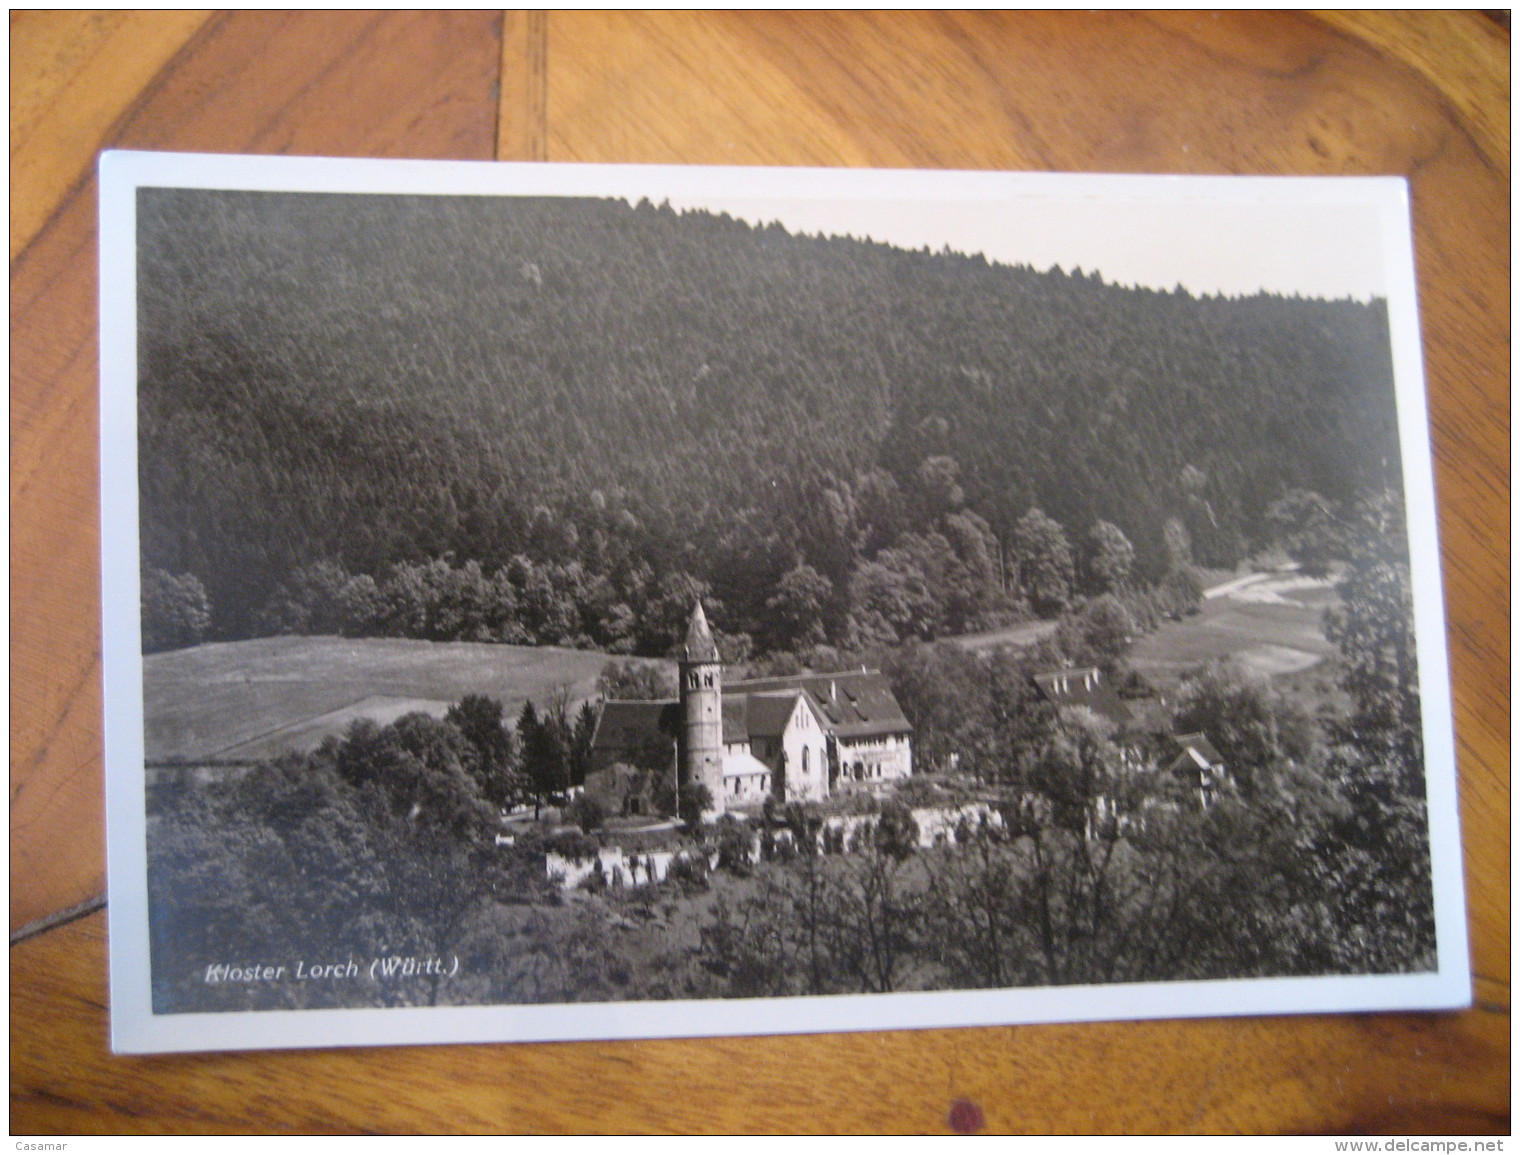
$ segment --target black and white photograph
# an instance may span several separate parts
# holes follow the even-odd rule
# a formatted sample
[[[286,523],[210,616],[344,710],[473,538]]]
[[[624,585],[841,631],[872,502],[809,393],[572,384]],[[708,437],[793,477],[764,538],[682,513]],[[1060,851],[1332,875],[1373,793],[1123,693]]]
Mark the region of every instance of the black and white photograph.
[[[1449,702],[1407,205],[1402,180],[1190,178],[339,162],[114,154],[102,164],[102,399],[113,1028],[119,1050],[706,1034],[1459,1005],[1468,999]]]

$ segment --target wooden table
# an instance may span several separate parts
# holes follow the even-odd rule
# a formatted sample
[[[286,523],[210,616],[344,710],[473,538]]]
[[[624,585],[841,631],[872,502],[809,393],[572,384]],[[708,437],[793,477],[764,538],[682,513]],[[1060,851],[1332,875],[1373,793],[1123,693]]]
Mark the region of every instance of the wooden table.
[[[11,15],[11,706],[11,930],[25,935],[11,950],[11,1124],[14,1132],[227,1131],[946,1131],[954,1100],[977,1103],[988,1131],[1507,1132],[1509,1125],[1509,30],[1481,14],[577,13],[29,13]],[[712,1040],[418,1048],[126,1058],[107,1049],[98,568],[95,153],[105,147],[349,156],[1196,173],[1403,174],[1411,178],[1449,625],[1476,1004],[1464,1014],[1345,1015]]]

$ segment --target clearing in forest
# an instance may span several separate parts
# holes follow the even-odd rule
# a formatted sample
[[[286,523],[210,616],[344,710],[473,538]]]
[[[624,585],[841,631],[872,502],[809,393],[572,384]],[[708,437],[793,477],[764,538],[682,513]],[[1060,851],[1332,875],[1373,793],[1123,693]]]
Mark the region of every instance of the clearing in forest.
[[[483,694],[502,700],[509,720],[529,698],[541,705],[563,686],[574,703],[593,696],[597,678],[610,658],[606,653],[549,647],[394,639],[350,639],[330,637],[281,637],[204,645],[144,657],[145,754],[148,764],[257,760],[295,749],[310,749],[330,734],[339,734],[359,716],[386,723],[415,708],[439,715],[466,694]]]

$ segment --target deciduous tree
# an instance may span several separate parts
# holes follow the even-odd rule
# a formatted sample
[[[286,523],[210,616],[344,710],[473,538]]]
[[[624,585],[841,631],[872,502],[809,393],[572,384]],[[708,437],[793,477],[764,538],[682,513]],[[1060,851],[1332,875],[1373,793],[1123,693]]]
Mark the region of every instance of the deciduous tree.
[[[1089,591],[1095,593],[1119,593],[1127,589],[1132,577],[1135,557],[1134,548],[1122,530],[1111,522],[1099,520],[1092,527],[1088,534],[1086,568]]]
[[[149,567],[143,572],[141,594],[141,614],[144,652],[154,652],[198,644],[205,638],[211,622],[211,606],[204,587],[194,575],[189,573],[174,575],[160,569]]]
[[[1020,578],[1025,594],[1038,612],[1045,616],[1054,616],[1062,611],[1070,600],[1074,575],[1074,563],[1069,543],[1061,526],[1038,509],[1031,507],[1015,526],[1013,545],[1018,559]]]
[[[500,701],[484,695],[472,694],[464,697],[448,709],[445,719],[456,726],[475,752],[475,759],[471,767],[477,778],[483,796],[494,806],[504,809],[516,803],[520,794],[527,794],[519,772],[513,735],[504,722],[504,708]]]
[[[822,642],[825,638],[825,618],[834,595],[833,583],[806,562],[799,562],[781,578],[774,592],[766,601],[774,646],[781,649],[795,650]]]

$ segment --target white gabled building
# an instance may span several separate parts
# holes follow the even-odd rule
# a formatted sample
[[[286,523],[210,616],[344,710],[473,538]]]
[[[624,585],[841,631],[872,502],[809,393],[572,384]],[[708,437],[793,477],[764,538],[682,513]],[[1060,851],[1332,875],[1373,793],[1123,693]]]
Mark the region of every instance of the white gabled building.
[[[648,812],[648,791],[628,795],[629,766],[654,774],[674,769],[682,786],[696,781],[707,787],[716,812],[773,798],[780,802],[815,801],[843,791],[864,789],[908,777],[912,772],[912,730],[882,673],[867,670],[758,679],[723,685],[720,659],[700,603],[693,611],[680,666],[680,697],[675,701],[605,702],[592,743],[592,769],[585,788],[613,813]]]

